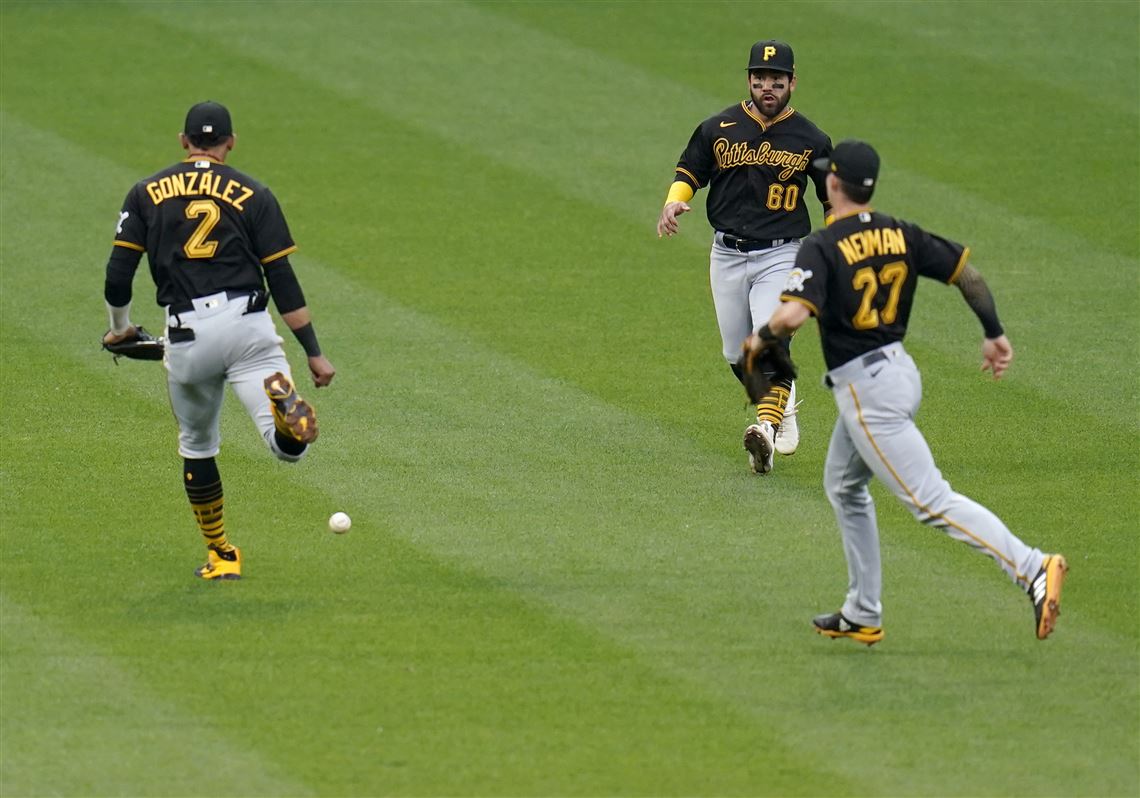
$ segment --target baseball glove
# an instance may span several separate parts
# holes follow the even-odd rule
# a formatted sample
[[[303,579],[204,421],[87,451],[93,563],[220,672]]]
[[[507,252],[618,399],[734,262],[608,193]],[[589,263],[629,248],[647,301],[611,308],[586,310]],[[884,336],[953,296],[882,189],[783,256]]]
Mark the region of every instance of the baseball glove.
[[[135,336],[115,343],[103,343],[102,348],[113,354],[116,365],[120,357],[142,360],[163,360],[165,345],[164,338],[153,336],[141,326],[135,326]]]
[[[773,335],[766,325],[759,330],[755,336],[746,340],[743,346],[743,353],[738,363],[741,369],[743,384],[751,402],[757,405],[771,389],[773,382],[780,380],[794,380],[798,374],[791,358],[785,342]]]

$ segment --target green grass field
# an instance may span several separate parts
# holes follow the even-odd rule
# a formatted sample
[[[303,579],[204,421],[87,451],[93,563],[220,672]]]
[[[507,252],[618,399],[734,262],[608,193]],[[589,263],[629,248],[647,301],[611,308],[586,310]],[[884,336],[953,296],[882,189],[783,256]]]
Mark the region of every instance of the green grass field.
[[[17,3],[0,3],[0,318],[4,428],[0,474],[0,796],[757,795],[997,796],[1140,795],[1140,379],[1140,7],[1135,2],[567,3]],[[994,509],[1028,543],[1067,554],[1072,566],[1058,632],[1044,644],[1034,640],[1031,606],[991,561],[919,525],[876,486],[884,552],[886,641],[872,649],[811,634],[810,616],[839,607],[847,581],[840,539],[820,479],[834,413],[813,324],[799,337],[802,448],[764,480],[749,474],[739,438],[750,414],[722,359],[708,288],[709,231],[700,197],[677,238],[658,241],[653,228],[679,153],[698,121],[745,96],[745,60],[752,41],[772,36],[794,44],[800,81],[793,104],[833,136],[870,139],[885,161],[875,205],[971,245],[1018,354],[1009,377],[996,385],[978,372],[980,327],[955,290],[923,284],[908,339],[927,389],[920,423],[952,485]],[[204,552],[185,499],[161,365],[111,362],[96,346],[105,326],[103,272],[121,199],[134,181],[176,160],[184,111],[204,98],[229,104],[240,139],[230,161],[274,188],[301,248],[294,261],[338,380],[317,394],[322,440],[296,468],[271,459],[235,400],[226,404],[221,458],[229,530],[247,558],[242,582],[210,585],[192,578]],[[135,281],[134,321],[162,327],[145,268]],[[353,515],[352,532],[333,537],[324,522],[335,509]]]

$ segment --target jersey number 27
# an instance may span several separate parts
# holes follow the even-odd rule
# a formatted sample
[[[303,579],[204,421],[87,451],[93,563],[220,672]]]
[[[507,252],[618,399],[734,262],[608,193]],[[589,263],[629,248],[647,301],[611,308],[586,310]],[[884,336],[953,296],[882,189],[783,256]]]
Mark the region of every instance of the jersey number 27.
[[[878,270],[869,266],[858,269],[852,277],[852,286],[857,291],[862,291],[862,298],[858,309],[852,320],[853,327],[862,330],[871,329],[883,324],[893,324],[896,318],[901,290],[906,280],[908,269],[905,261],[894,261],[883,266]],[[890,289],[885,304],[881,310],[874,307],[873,303],[882,285],[888,285]]]

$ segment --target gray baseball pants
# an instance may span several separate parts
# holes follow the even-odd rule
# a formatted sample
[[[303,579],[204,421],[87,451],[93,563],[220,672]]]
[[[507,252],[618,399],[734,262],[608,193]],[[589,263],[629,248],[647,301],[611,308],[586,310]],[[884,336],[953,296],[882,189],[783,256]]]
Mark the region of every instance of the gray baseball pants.
[[[851,622],[867,626],[880,626],[882,581],[879,539],[874,504],[867,485],[874,475],[923,523],[934,527],[992,557],[1015,583],[1025,589],[1042,566],[1044,553],[1021,542],[991,510],[954,491],[938,470],[926,441],[914,422],[922,393],[920,373],[899,342],[852,360],[827,374],[826,381],[833,393],[839,412],[826,457],[824,485],[840,526],[850,582],[842,613]]]
[[[289,366],[272,318],[267,311],[246,313],[246,298],[232,300],[223,292],[193,300],[194,310],[167,316],[165,365],[168,373],[168,387],[172,409],[179,425],[179,452],[184,458],[199,459],[217,456],[221,444],[220,420],[225,384],[230,384],[273,454],[282,460],[297,461],[302,456],[283,452],[276,443],[272,410],[263,381],[277,371],[290,376]],[[171,328],[193,329],[194,340],[170,343]]]
[[[722,234],[718,232],[714,237],[710,255],[710,283],[715,311],[722,340],[722,352],[727,362],[735,364],[740,358],[742,345],[746,338],[769,319],[778,306],[787,276],[793,267],[800,244],[798,239],[770,249],[742,252],[724,246]]]

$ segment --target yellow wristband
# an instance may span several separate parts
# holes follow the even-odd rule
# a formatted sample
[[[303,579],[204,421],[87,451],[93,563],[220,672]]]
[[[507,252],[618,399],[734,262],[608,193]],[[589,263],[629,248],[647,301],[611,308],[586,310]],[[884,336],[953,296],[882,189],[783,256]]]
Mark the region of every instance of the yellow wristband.
[[[671,185],[666,199],[665,204],[672,202],[687,202],[694,196],[694,192],[691,186],[687,183],[683,181],[676,181]]]

